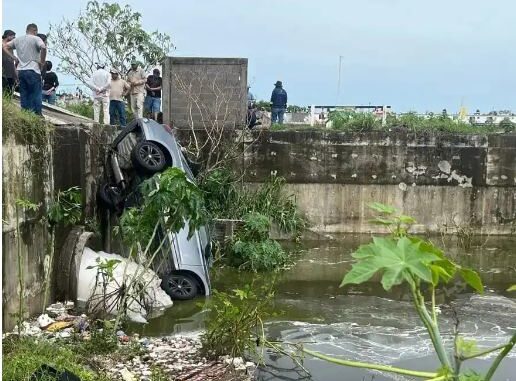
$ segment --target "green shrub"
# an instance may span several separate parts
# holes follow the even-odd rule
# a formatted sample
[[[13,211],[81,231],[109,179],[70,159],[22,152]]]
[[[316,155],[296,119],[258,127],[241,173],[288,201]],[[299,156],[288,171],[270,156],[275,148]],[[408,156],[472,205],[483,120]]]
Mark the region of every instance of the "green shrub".
[[[277,242],[269,238],[270,222],[267,216],[257,213],[250,213],[244,217],[244,224],[237,233],[231,244],[231,251],[228,259],[230,264],[243,270],[247,270],[256,272],[263,271],[272,271],[280,269],[288,262],[289,256],[281,247]]]
[[[46,364],[55,368],[59,371],[67,370],[75,374],[83,381],[96,381],[109,380],[106,376],[93,371],[90,366],[90,360],[91,354],[83,356],[75,352],[72,346],[59,342],[51,342],[44,339],[20,338],[11,337],[3,340],[2,346],[3,350],[2,371],[2,379],[12,381],[25,380],[29,380],[31,375],[42,365]]]
[[[66,105],[66,109],[72,112],[88,118],[93,120],[94,114],[93,107],[93,103],[90,99],[90,101],[87,101],[76,103]]]
[[[201,337],[202,351],[205,356],[212,358],[217,358],[223,355],[228,355],[235,357],[249,358],[257,354],[257,345],[264,336],[263,327],[263,320],[270,315],[272,300],[274,296],[273,287],[263,287],[255,292],[247,285],[242,289],[236,289],[229,293],[214,291],[210,299],[206,331]],[[259,362],[261,360],[253,359]]]
[[[276,176],[271,176],[268,181],[253,189],[244,186],[238,181],[233,173],[225,168],[210,173],[201,181],[200,186],[204,192],[207,209],[213,218],[241,219],[248,213],[255,212],[265,215],[273,222],[277,224],[280,230],[284,232],[299,235],[306,226],[306,220],[301,214],[292,195],[286,194],[285,189],[286,179]]]

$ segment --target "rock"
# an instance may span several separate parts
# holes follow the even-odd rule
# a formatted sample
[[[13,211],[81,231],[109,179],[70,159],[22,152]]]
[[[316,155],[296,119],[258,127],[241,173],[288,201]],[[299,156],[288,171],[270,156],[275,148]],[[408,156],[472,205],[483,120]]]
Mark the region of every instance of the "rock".
[[[54,319],[57,321],[73,321],[77,319],[78,319],[77,316],[67,314],[66,312],[65,314],[58,316]]]
[[[51,317],[58,317],[58,316],[66,314],[66,309],[62,302],[61,304],[60,302],[58,303],[56,303],[52,304],[46,308],[46,310]]]
[[[73,301],[66,301],[64,306],[66,310],[70,310],[74,309],[75,305]]]
[[[120,372],[121,376],[123,381],[137,381],[137,380],[133,373],[128,370],[128,369],[124,367]]]
[[[152,372],[148,370],[143,370],[141,374],[144,376],[151,376]]]
[[[71,337],[71,332],[65,331],[61,331],[63,332],[57,332],[55,336],[57,338],[66,338]]]
[[[120,330],[119,329],[116,333],[117,336],[124,336],[126,335],[124,331]]]
[[[41,328],[43,328],[47,327],[56,321],[51,318],[50,318],[48,314],[41,314],[37,319],[38,326]]]
[[[256,369],[256,364],[252,362],[246,362],[246,364],[245,365],[247,374],[252,375],[255,373]]]

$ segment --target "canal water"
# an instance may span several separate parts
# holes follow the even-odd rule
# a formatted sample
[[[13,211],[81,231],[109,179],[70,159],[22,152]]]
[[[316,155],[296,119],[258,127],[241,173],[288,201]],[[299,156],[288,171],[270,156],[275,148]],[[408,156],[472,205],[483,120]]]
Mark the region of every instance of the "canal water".
[[[287,249],[292,251],[296,259],[293,266],[280,274],[263,276],[242,273],[229,268],[215,271],[212,283],[217,290],[231,290],[252,282],[276,282],[275,309],[279,314],[266,323],[268,338],[298,343],[303,342],[306,347],[324,354],[345,359],[372,362],[421,370],[433,371],[439,366],[432,354],[431,343],[410,302],[407,290],[400,287],[387,294],[376,280],[358,286],[338,288],[343,276],[351,267],[352,261],[350,254],[361,244],[370,240],[370,236],[356,235],[329,241],[306,241],[298,245],[287,244]],[[504,344],[516,328],[516,299],[504,290],[516,282],[516,238],[504,237],[477,237],[469,250],[461,249],[451,238],[444,241],[437,237],[432,240],[458,263],[478,270],[486,287],[485,295],[478,295],[459,285],[438,294],[438,303],[444,303],[440,317],[442,333],[447,337],[446,344],[452,346],[451,332],[458,316],[460,334],[469,339],[476,338],[479,349]],[[334,365],[321,360],[305,357],[303,364],[309,375],[287,357],[269,353],[266,359],[268,365],[259,371],[258,379],[263,380],[311,380],[315,381],[352,380],[409,380],[405,377]],[[143,334],[152,335],[186,334],[204,329],[205,314],[203,310],[204,298],[192,301],[178,302],[163,315],[151,320],[148,325],[131,327]],[[512,351],[495,376],[496,381],[516,380],[516,351]],[[466,361],[461,368],[485,372],[492,358]]]

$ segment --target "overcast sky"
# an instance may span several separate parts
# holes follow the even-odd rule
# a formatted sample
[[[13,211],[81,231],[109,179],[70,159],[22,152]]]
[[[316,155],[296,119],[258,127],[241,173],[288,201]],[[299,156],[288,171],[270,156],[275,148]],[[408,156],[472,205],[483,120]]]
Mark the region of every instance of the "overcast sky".
[[[289,96],[289,104],[388,104],[398,111],[440,111],[443,107],[455,112],[462,102],[469,110],[516,109],[516,2],[512,0],[435,0],[431,1],[397,0],[321,0],[317,1],[293,0],[145,0],[119,1],[142,13],[144,26],[148,31],[157,30],[170,34],[177,49],[172,54],[179,56],[242,57],[249,58],[249,78],[253,92],[258,99],[268,99],[275,80],[282,80]],[[27,23],[36,22],[41,32],[47,32],[49,24],[63,18],[73,18],[86,6],[87,0],[3,0],[3,29],[13,29],[19,34],[23,34]],[[337,100],[339,55],[343,57],[340,95]],[[61,82],[76,83],[75,79],[62,77]]]

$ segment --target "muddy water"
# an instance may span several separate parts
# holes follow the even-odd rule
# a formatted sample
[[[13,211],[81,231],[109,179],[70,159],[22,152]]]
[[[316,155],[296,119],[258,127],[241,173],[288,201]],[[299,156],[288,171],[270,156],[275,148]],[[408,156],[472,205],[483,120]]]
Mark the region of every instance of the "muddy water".
[[[411,306],[406,290],[399,288],[387,294],[375,280],[364,285],[342,289],[338,287],[343,275],[351,266],[351,254],[360,244],[369,240],[368,236],[350,236],[334,241],[303,242],[300,248],[288,248],[296,252],[296,261],[292,268],[277,276],[256,277],[226,268],[214,274],[214,286],[221,290],[233,289],[250,282],[276,282],[275,309],[281,313],[267,323],[268,337],[291,342],[305,342],[307,348],[338,357],[362,361],[371,361],[422,370],[434,370],[438,364],[432,356],[430,340]],[[465,337],[477,339],[480,348],[503,344],[516,327],[516,302],[504,290],[516,282],[516,238],[492,238],[479,238],[469,250],[459,249],[453,241],[433,240],[459,263],[479,270],[487,290],[483,296],[474,295],[467,289],[456,287],[438,295],[439,303],[445,303],[440,317],[443,334],[448,337],[447,345],[451,345],[451,331],[455,323],[454,309],[460,322],[459,329]],[[309,376],[286,357],[271,355],[267,358],[268,367],[260,371],[259,378],[263,380],[389,380],[406,378],[347,368],[308,358],[303,363],[310,372]],[[161,335],[199,330],[204,327],[203,299],[189,302],[178,302],[162,316],[153,319],[148,326],[135,328],[146,335]],[[516,380],[516,354],[514,350],[510,357],[499,370],[494,380]],[[483,372],[491,360],[475,360],[464,363],[463,368]]]

